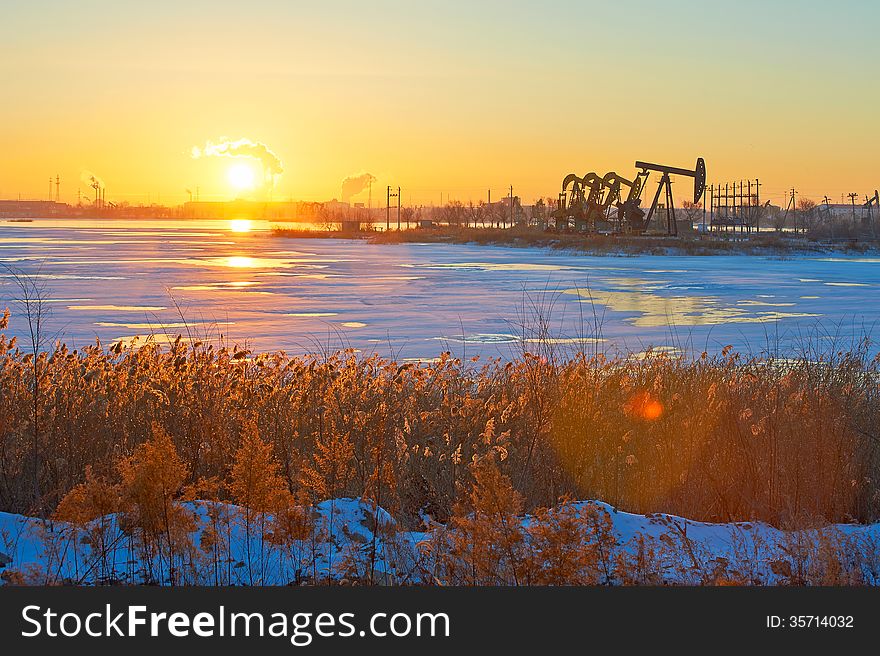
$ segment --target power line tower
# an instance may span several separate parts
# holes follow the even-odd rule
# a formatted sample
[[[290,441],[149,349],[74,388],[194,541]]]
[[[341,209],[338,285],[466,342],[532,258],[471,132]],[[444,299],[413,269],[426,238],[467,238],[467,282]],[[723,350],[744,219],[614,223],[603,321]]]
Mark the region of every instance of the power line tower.
[[[58,203],[60,202],[60,175],[56,173],[55,182],[55,202]]]

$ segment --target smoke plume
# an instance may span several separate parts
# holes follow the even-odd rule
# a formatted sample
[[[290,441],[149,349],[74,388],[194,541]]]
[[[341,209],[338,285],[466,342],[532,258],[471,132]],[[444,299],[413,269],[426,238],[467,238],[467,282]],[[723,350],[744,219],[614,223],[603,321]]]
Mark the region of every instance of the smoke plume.
[[[192,158],[211,157],[245,157],[254,159],[261,162],[265,176],[269,179],[273,176],[283,174],[283,168],[281,160],[269,147],[262,143],[243,138],[233,141],[223,137],[219,143],[208,141],[202,149],[196,146],[192,148]]]
[[[356,195],[368,187],[367,186],[376,181],[376,177],[369,173],[365,173],[355,176],[350,176],[344,179],[342,183],[342,198],[343,202],[348,202],[352,196]]]
[[[103,189],[105,185],[103,180],[90,171],[85,170],[81,172],[81,179],[84,184],[88,186],[94,188],[96,184],[99,189]]]

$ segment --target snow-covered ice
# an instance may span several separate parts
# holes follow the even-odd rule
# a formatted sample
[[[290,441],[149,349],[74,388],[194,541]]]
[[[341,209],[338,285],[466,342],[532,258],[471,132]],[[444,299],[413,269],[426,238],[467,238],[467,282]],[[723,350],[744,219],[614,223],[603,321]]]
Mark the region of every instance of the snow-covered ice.
[[[467,245],[425,244],[377,245],[357,240],[295,239],[271,237],[265,223],[252,232],[236,232],[224,221],[150,222],[36,220],[32,223],[3,223],[0,238],[2,262],[34,276],[46,286],[53,310],[49,328],[73,346],[139,335],[218,334],[260,350],[285,350],[292,353],[347,347],[399,357],[430,359],[446,348],[458,355],[511,356],[530,335],[521,325],[533,323],[535,312],[549,312],[554,341],[561,347],[582,345],[581,337],[599,339],[597,347],[638,352],[648,347],[717,351],[729,343],[739,350],[755,352],[768,347],[790,349],[808,339],[820,344],[847,343],[873,330],[880,293],[880,259],[869,257],[648,256],[598,257],[530,249]],[[8,273],[1,276],[0,298],[14,309],[17,291]],[[25,325],[14,315],[10,331],[22,335]]]

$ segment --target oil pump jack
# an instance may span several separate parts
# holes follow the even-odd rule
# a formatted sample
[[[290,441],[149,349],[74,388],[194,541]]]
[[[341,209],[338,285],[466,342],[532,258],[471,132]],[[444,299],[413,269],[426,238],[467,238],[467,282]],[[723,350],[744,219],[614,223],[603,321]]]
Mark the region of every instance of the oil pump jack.
[[[557,230],[570,228],[569,222],[572,220],[576,223],[584,217],[586,212],[587,202],[585,195],[584,178],[572,172],[563,179],[562,190],[559,196],[559,204],[557,209],[553,214]]]
[[[622,216],[621,207],[635,200],[637,208],[644,180],[640,173],[634,180],[629,180],[612,171],[601,177],[596,172],[590,172],[581,178],[576,173],[569,174],[563,181],[558,208],[553,215],[556,220],[557,228],[566,228],[573,227],[579,231],[594,230],[598,221],[608,221],[612,205],[618,207],[618,223]],[[622,202],[622,187],[629,187],[626,200]]]
[[[640,175],[648,175],[652,170],[662,173],[652,204],[645,220],[644,229],[647,229],[656,210],[661,192],[665,190],[666,196],[667,224],[667,235],[677,235],[677,226],[675,218],[673,198],[670,175],[680,175],[694,178],[694,203],[698,203],[702,197],[705,190],[706,172],[704,159],[700,157],[696,162],[695,168],[692,170],[638,161],[634,165],[642,170]]]
[[[572,173],[564,178],[557,208],[552,215],[555,219],[557,229],[567,229],[573,227],[579,231],[595,230],[598,221],[614,222],[610,215],[612,206],[617,208],[616,227],[621,232],[643,232],[647,229],[658,206],[660,193],[665,190],[667,214],[667,235],[677,235],[670,175],[682,175],[694,178],[694,203],[699,202],[705,190],[706,172],[704,160],[698,157],[694,170],[637,161],[635,165],[640,171],[631,181],[613,171],[601,177],[593,171],[582,177]],[[646,217],[641,205],[641,194],[652,171],[662,173],[654,199]],[[622,187],[629,187],[626,199],[622,197]]]
[[[603,190],[603,179],[594,172],[591,172],[582,177],[572,173],[566,176],[563,181],[559,207],[553,216],[556,220],[557,228],[568,229],[573,222],[574,229],[583,230],[589,225],[594,223],[600,207],[600,202]]]
[[[608,217],[610,205],[614,204],[617,210],[616,220],[618,231],[627,232],[636,227],[641,229],[641,222],[644,216],[644,212],[640,207],[642,190],[647,178],[647,174],[639,173],[631,180],[626,179],[613,172],[606,175],[605,180],[610,189],[605,199],[605,213]],[[624,201],[621,195],[621,186],[629,186],[629,191]]]

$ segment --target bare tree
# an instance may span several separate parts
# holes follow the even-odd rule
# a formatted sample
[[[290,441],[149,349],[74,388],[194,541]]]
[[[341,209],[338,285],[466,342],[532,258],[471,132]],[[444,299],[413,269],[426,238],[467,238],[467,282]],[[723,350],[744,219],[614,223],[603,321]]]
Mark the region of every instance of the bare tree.
[[[324,205],[321,205],[317,211],[318,220],[321,226],[328,231],[332,231],[336,218],[335,213]]]
[[[447,203],[443,209],[443,217],[448,226],[460,226],[463,222],[466,216],[465,208],[461,201],[456,200]]]
[[[782,232],[786,224],[787,220],[788,211],[776,206],[772,206],[767,207],[765,213],[766,218],[771,222],[777,232]]]
[[[799,215],[797,225],[804,231],[811,230],[815,228],[816,213],[815,209],[818,203],[807,197],[800,197],[797,202],[797,212]]]
[[[406,225],[409,229],[411,223],[415,223],[418,228],[418,222],[416,219],[416,211],[412,206],[409,206],[402,208],[401,213],[402,220]]]
[[[507,223],[509,216],[509,208],[504,202],[496,202],[491,205],[490,211],[492,216],[492,221],[493,227],[499,227]]]
[[[816,202],[809,198],[803,197],[798,199],[797,206],[798,210],[802,212],[811,212],[816,206]]]
[[[479,201],[476,205],[471,201],[468,205],[466,215],[466,228],[468,223],[476,228],[479,223],[485,224],[486,207],[484,201]]]
[[[531,223],[536,226],[542,227],[544,225],[546,218],[546,207],[543,199],[538,197],[531,209]]]
[[[701,202],[694,203],[693,201],[683,200],[681,210],[685,219],[692,225],[702,217],[703,211],[703,206]]]

